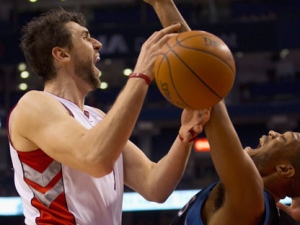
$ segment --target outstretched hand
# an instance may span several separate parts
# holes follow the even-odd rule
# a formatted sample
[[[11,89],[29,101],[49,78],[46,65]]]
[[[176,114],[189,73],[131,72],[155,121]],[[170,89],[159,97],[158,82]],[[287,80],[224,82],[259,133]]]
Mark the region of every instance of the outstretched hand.
[[[157,57],[161,51],[161,49],[166,42],[172,37],[177,36],[176,32],[180,29],[181,25],[181,24],[178,23],[171,25],[153,33],[143,44],[134,70],[135,73],[139,73],[146,74],[151,80],[154,79],[154,67],[155,61]]]
[[[151,5],[156,1],[163,1],[161,0],[142,0],[145,2]]]
[[[290,206],[284,204],[280,202],[279,202],[276,204],[279,209],[285,212],[292,217],[295,221],[300,222],[300,197],[299,197],[291,199],[293,200]]]
[[[210,118],[210,114],[211,108],[207,109],[199,110],[190,110],[184,109],[181,116],[181,126],[179,132],[179,136],[182,140],[184,142],[191,142],[195,138],[203,131],[203,127],[209,119]]]

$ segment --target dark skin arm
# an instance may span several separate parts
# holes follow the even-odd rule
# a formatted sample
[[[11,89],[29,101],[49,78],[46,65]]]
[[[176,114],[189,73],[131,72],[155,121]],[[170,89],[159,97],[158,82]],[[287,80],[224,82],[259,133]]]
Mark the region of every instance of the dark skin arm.
[[[224,101],[222,101],[212,108],[210,121],[205,126],[205,130],[211,149],[211,156],[216,170],[222,183],[223,183],[225,191],[224,195],[225,199],[224,203],[220,209],[213,213],[210,217],[208,224],[218,224],[221,220],[223,225],[227,224],[230,225],[237,224],[250,225],[257,224],[263,214],[264,209],[263,190],[263,182],[253,162],[247,153],[243,149],[238,136],[228,114]]]
[[[211,207],[208,214],[203,216],[206,218],[206,224],[213,225],[219,225],[221,220],[223,225],[251,225],[259,223],[264,211],[263,188],[263,182],[253,162],[247,153],[243,149],[238,136],[228,114],[223,100],[212,108],[210,119],[205,126],[205,131],[211,147],[211,156],[220,179],[224,186],[225,192],[225,200],[222,206],[216,211]],[[167,26],[174,23],[181,23],[182,25],[180,32],[191,30],[177,8],[172,0],[143,0],[152,6],[157,14],[163,26]]]
[[[151,5],[155,11],[163,27],[166,27],[172,24],[176,23],[180,23],[181,25],[181,29],[176,32],[179,32],[190,31],[191,29],[186,22],[180,13],[175,4],[172,0],[145,0],[143,1]]]

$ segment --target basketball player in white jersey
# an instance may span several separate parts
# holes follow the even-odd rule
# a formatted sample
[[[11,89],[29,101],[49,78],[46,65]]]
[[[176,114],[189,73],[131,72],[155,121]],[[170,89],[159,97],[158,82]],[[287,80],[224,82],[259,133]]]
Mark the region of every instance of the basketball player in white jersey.
[[[15,173],[15,184],[24,204],[25,223],[30,225],[37,224],[74,225],[121,225],[123,186],[124,184],[136,191],[149,201],[164,202],[172,192],[183,174],[191,149],[191,140],[202,131],[202,125],[209,119],[209,111],[183,111],[181,119],[182,124],[167,155],[156,163],[149,160],[140,149],[129,140],[142,106],[149,84],[154,78],[153,69],[155,59],[162,45],[180,29],[180,24],[174,24],[154,33],[142,46],[133,74],[129,79],[110,110],[106,115],[101,110],[84,105],[84,100],[88,93],[100,86],[99,71],[95,65],[99,61],[102,44],[90,35],[82,15],[74,12],[67,12],[61,8],[52,10],[33,20],[24,27],[21,42],[21,46],[28,63],[34,72],[41,77],[44,83],[44,91],[30,91],[22,97],[12,111],[8,119],[8,127],[11,156]]]
[[[172,223],[172,225],[202,225],[207,224],[228,225],[253,225],[257,224],[268,225],[282,225],[299,224],[300,218],[300,133],[292,132],[287,132],[282,134],[272,131],[261,137],[259,146],[254,149],[248,147],[243,151],[241,144],[228,115],[226,109],[224,102],[221,102],[212,109],[210,121],[205,126],[205,131],[211,147],[211,153],[215,168],[221,181],[207,187],[192,198],[190,202],[184,206]],[[190,28],[182,16],[172,0],[143,0],[153,7],[164,27],[177,23],[182,24],[180,31],[188,31]],[[286,206],[278,201],[287,196],[293,199],[291,206]],[[281,211],[278,214],[278,208],[286,212]]]

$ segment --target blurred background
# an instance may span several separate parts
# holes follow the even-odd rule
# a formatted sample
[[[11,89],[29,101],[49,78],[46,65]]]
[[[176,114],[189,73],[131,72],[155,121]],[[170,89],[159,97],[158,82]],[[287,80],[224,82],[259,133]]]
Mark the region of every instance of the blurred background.
[[[177,6],[192,29],[208,31],[220,37],[230,48],[235,58],[237,71],[234,87],[226,98],[229,112],[244,146],[257,147],[259,137],[272,129],[282,133],[288,130],[299,131],[300,103],[300,25],[300,0],[175,0]],[[102,43],[101,60],[98,64],[101,74],[102,85],[99,89],[89,94],[86,100],[87,104],[98,107],[107,112],[127,80],[127,76],[134,67],[141,45],[154,31],[161,29],[159,21],[152,8],[141,0],[0,0],[0,149],[0,198],[11,197],[19,197],[13,185],[13,173],[9,154],[6,127],[6,118],[10,110],[25,92],[33,89],[42,90],[42,82],[30,71],[19,48],[20,29],[24,24],[48,9],[61,6],[69,10],[80,11],[86,16],[90,33]],[[178,132],[181,110],[170,104],[162,97],[154,81],[150,86],[148,94],[136,127],[131,138],[152,160],[157,161],[166,153]],[[186,171],[182,180],[177,187],[177,191],[184,190],[200,189],[217,179],[208,151],[201,139],[195,145]],[[150,210],[130,211],[124,212],[123,224],[147,225],[168,224],[176,214],[176,210]],[[0,225],[24,224],[22,215],[16,216],[2,216],[0,218]],[[10,207],[1,201],[0,207]],[[125,188],[126,192],[130,193],[131,189]],[[182,207],[186,201],[181,202]]]

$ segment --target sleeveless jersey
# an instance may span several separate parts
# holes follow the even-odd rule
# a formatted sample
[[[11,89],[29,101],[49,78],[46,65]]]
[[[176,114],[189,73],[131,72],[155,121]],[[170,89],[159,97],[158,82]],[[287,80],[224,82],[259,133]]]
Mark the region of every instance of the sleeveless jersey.
[[[204,225],[200,215],[201,210],[212,189],[214,188],[217,183],[213,183],[202,190],[192,197],[188,203],[177,213],[177,215],[172,222],[171,225]],[[279,213],[273,198],[266,190],[264,193],[265,211],[260,225],[277,225],[281,224],[279,221]],[[282,224],[288,225],[291,223],[283,223]]]
[[[25,223],[28,225],[40,224],[71,225],[120,225],[122,216],[122,205],[124,185],[123,176],[123,160],[121,154],[116,162],[112,173],[100,178],[95,178],[77,170],[64,165],[56,161],[47,155],[40,149],[29,152],[21,152],[14,148],[13,144],[10,141],[10,151],[15,174],[15,185],[18,192],[22,199],[24,209]],[[102,120],[102,115],[90,106],[84,106],[85,114],[76,105],[69,101],[50,94],[52,96],[61,102],[69,111],[76,121],[88,129],[90,129]]]

